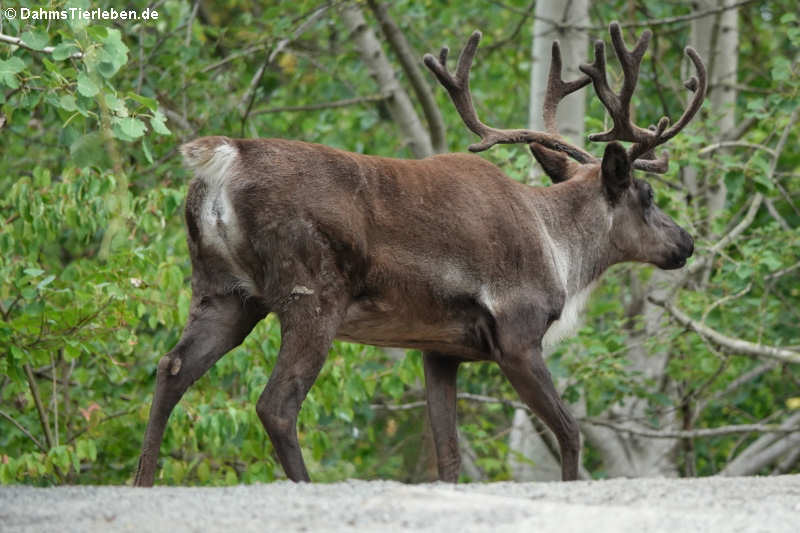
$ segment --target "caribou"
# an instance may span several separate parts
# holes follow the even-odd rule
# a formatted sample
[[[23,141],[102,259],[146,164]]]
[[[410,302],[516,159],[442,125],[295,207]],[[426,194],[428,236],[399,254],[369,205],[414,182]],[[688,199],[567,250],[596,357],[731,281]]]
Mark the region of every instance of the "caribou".
[[[448,71],[446,46],[437,58],[427,53],[423,61],[448,92],[465,125],[482,139],[468,149],[477,153],[499,143],[525,143],[554,184],[548,187],[529,186],[510,179],[496,166],[475,154],[453,153],[412,160],[355,154],[321,145],[282,139],[235,139],[222,136],[201,137],[180,147],[186,165],[194,175],[186,197],[185,216],[192,267],[190,312],[179,343],[158,361],[154,395],[135,480],[137,486],[153,485],[162,437],[171,412],[186,390],[220,358],[241,343],[257,323],[272,312],[279,318],[282,340],[275,367],[255,407],[288,479],[309,482],[296,431],[297,414],[335,339],[378,346],[422,350],[427,404],[440,480],[456,482],[460,471],[456,410],[456,374],[462,362],[494,361],[525,403],[553,431],[560,447],[563,480],[577,479],[580,453],[579,427],[557,392],[542,356],[543,346],[568,333],[595,282],[609,266],[622,262],[650,263],[662,269],[682,268],[693,251],[693,239],[654,203],[651,185],[632,174],[634,169],[663,174],[669,165],[666,151],[657,157],[653,150],[679,133],[701,108],[706,89],[706,70],[693,48],[684,49],[697,71],[684,85],[693,93],[682,116],[672,127],[666,117],[647,129],[632,124],[629,106],[651,33],[645,30],[631,51],[626,47],[619,24],[610,24],[610,36],[625,79],[617,93],[607,84],[604,41],[594,44],[594,63],[579,65],[583,75],[574,81],[563,81],[558,43],[553,44],[547,92],[543,104],[545,131],[495,129],[480,122],[470,97],[469,72],[482,34],[474,32],[461,52],[455,72]],[[560,137],[556,123],[557,104],[566,96],[591,83],[614,123],[609,131],[588,136],[591,141],[608,142],[600,159]]]

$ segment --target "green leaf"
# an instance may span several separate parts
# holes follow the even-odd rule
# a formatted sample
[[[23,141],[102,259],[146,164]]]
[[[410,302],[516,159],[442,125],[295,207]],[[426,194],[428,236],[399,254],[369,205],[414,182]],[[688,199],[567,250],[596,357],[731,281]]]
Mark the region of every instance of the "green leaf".
[[[47,33],[43,31],[27,31],[21,35],[21,40],[29,47],[35,50],[41,50],[47,46],[49,39]]]
[[[59,102],[59,106],[63,109],[67,111],[76,111],[77,109],[76,101],[74,95],[70,94],[65,94],[60,97]]]
[[[151,151],[147,142],[146,138],[142,138],[142,146],[143,152],[148,163],[152,165],[154,161]]]
[[[24,61],[17,57],[12,57],[7,60],[0,60],[0,83],[2,83],[13,89],[19,88],[19,83],[16,77],[16,75],[24,69],[25,65]]]
[[[59,61],[64,60],[69,58],[75,53],[79,52],[79,48],[73,43],[61,43],[55,47],[52,53],[52,59]]]
[[[102,52],[99,56],[100,61],[98,65],[98,70],[104,77],[109,78],[115,74],[127,61],[127,57],[128,47],[122,42],[121,33],[118,29],[112,28],[107,30],[107,36],[102,39],[103,45]]]
[[[87,34],[93,39],[97,41],[101,41],[108,37],[108,30],[105,26],[97,25],[91,25],[86,30]]]
[[[41,282],[38,283],[36,289],[40,290],[48,285],[55,279],[55,275],[48,275],[48,276],[44,278]]]
[[[115,115],[119,117],[127,117],[129,114],[127,107],[124,100],[119,98],[112,94],[106,94],[105,97],[106,103],[109,109],[114,112]]]
[[[771,71],[772,79],[776,81],[787,81],[791,75],[792,67],[790,60],[785,57],[779,56],[774,59],[774,65]]]
[[[158,103],[156,99],[143,96],[137,94],[132,92],[128,92],[126,96],[145,106],[151,111],[157,111]]]
[[[77,86],[79,93],[85,96],[90,98],[95,96],[99,92],[99,88],[97,86],[84,71],[78,74],[77,81]]]
[[[64,357],[67,362],[71,361],[75,359],[80,356],[81,351],[80,346],[71,344],[66,344],[64,347]]]
[[[139,119],[131,117],[115,118],[112,130],[116,138],[126,141],[132,141],[142,136],[146,130],[145,124]]]
[[[166,118],[164,114],[158,109],[154,114],[150,121],[151,126],[156,133],[163,135],[171,135],[171,131],[167,128],[165,124]]]

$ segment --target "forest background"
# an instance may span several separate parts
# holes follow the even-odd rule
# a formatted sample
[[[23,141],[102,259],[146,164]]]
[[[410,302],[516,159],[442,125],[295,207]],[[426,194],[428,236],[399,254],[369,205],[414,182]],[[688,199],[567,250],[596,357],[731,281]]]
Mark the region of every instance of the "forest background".
[[[0,450],[0,482],[42,485],[130,483],[135,470],[160,356],[176,343],[188,311],[190,268],[181,207],[189,178],[176,151],[181,142],[206,134],[301,139],[361,153],[407,158],[465,149],[474,140],[420,59],[445,44],[458,51],[474,28],[485,34],[472,71],[472,90],[481,119],[497,127],[537,126],[552,39],[561,39],[570,78],[579,63],[591,61],[591,40],[608,38],[608,22],[620,20],[629,44],[647,27],[656,33],[642,67],[634,110],[640,125],[680,116],[687,96],[680,83],[689,73],[682,47],[692,43],[707,63],[710,82],[708,100],[691,126],[670,142],[671,164],[666,176],[644,175],[656,189],[656,202],[696,237],[696,253],[685,269],[668,274],[643,265],[617,265],[594,292],[581,331],[549,352],[547,364],[581,424],[584,440],[582,477],[748,475],[800,472],[800,133],[797,126],[800,34],[795,1],[703,0],[693,2],[520,0],[316,2],[133,0],[124,9],[158,11],[157,20],[22,20],[21,9],[124,8],[110,1],[0,4]],[[312,479],[385,478],[416,482],[436,477],[425,415],[420,355],[337,342],[299,417],[300,440]],[[203,485],[265,482],[284,477],[253,407],[268,378],[280,344],[278,321],[271,316],[188,391],[174,412],[166,433],[157,483]],[[459,376],[459,429],[463,459],[462,480],[553,479],[557,474],[557,449],[550,434],[527,412],[493,364],[464,365]],[[577,144],[609,122],[591,87],[562,105],[562,130]],[[526,148],[500,145],[483,154],[517,180],[547,186]],[[608,46],[613,83],[622,77]]]

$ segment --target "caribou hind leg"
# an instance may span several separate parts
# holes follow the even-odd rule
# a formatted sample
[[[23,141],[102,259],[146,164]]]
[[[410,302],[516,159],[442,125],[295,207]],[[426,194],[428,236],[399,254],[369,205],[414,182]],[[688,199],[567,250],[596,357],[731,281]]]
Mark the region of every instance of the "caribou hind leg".
[[[310,481],[298,440],[296,426],[298,414],[302,403],[322,368],[345,311],[344,300],[336,290],[321,291],[303,286],[303,290],[292,299],[278,314],[281,325],[281,345],[277,360],[268,382],[257,403],[256,411],[272,443],[278,458],[288,478],[294,481]]]
[[[431,427],[436,455],[439,480],[454,483],[458,480],[460,468],[460,454],[458,444],[456,406],[456,382],[457,372],[460,362],[458,358],[448,356],[435,352],[424,352],[423,357],[428,415]]]
[[[252,329],[267,314],[254,299],[243,300],[239,294],[204,296],[193,294],[189,318],[179,342],[169,353],[160,359],[158,366],[155,391],[135,479],[134,486],[153,486],[158,456],[167,422],[173,409],[190,385],[198,379],[219,359],[242,342]]]

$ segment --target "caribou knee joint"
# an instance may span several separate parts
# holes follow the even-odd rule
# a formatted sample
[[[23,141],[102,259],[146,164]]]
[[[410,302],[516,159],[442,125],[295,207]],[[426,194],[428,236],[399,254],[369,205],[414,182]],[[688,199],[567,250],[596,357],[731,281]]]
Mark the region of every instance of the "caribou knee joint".
[[[274,407],[271,407],[268,402],[259,401],[256,406],[256,410],[259,417],[268,434],[271,435],[281,436],[291,432],[294,428],[294,420],[288,417],[283,416],[279,413],[274,411]]]

